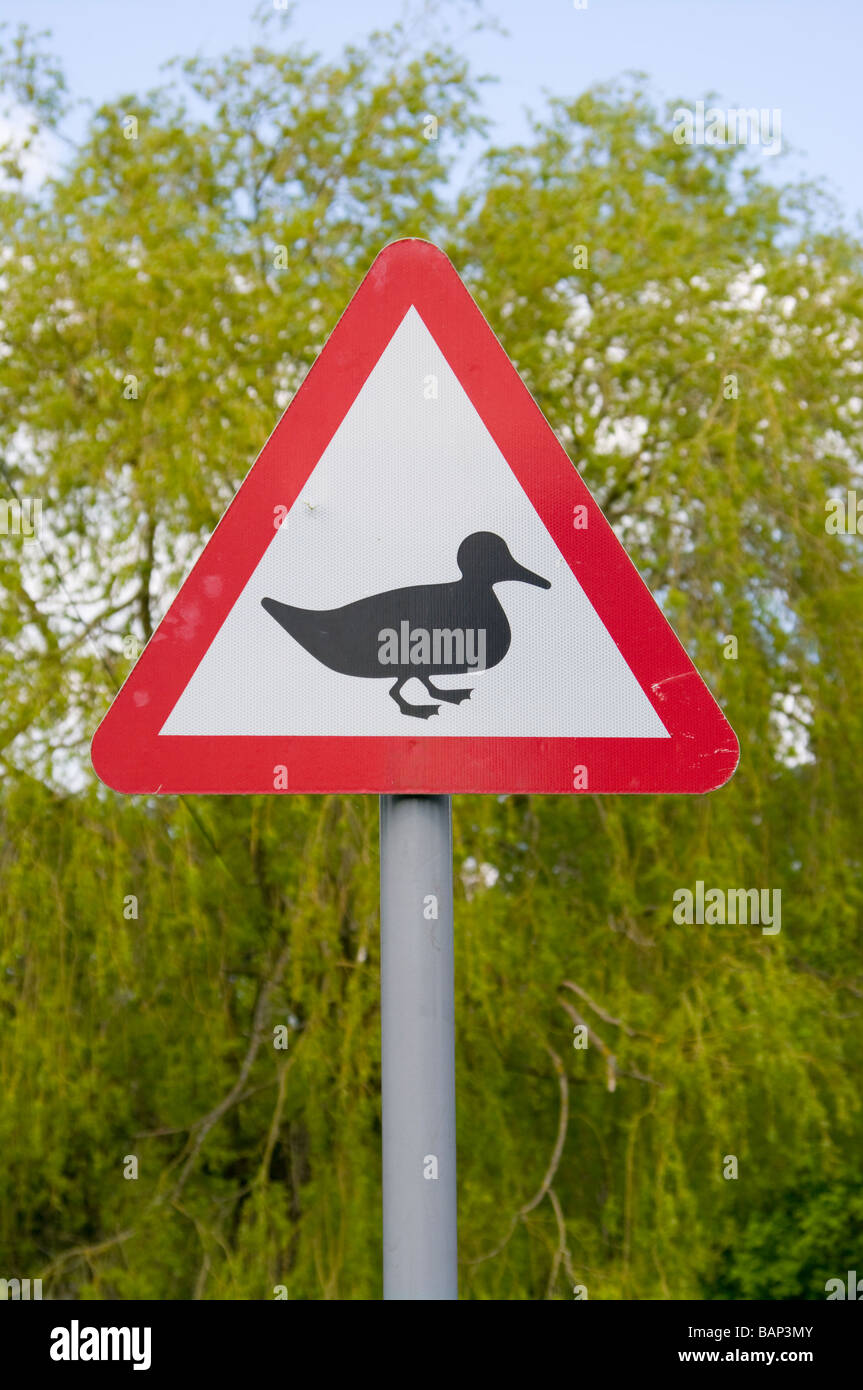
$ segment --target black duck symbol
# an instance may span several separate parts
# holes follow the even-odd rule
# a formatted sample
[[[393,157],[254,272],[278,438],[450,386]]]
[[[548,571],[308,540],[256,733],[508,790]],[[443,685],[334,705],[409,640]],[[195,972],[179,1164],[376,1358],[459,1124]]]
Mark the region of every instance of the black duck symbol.
[[[359,678],[396,678],[389,692],[403,714],[424,719],[439,712],[439,704],[410,705],[401,694],[404,683],[416,676],[434,700],[457,704],[470,697],[472,689],[442,690],[431,683],[432,676],[471,673],[497,665],[510,649],[511,631],[505,611],[494,593],[494,584],[516,580],[548,590],[550,582],[515,562],[504,540],[492,532],[477,532],[467,537],[460,546],[456,557],[462,578],[455,582],[404,588],[364,598],[337,609],[321,611],[293,607],[265,597],[261,600],[263,608],[314,658],[333,671]]]

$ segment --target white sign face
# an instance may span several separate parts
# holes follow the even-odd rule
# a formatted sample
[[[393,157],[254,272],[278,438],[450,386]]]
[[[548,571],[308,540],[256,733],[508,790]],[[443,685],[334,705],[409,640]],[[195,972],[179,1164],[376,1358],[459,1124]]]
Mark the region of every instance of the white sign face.
[[[163,736],[342,736],[666,738],[668,733],[414,306],[408,310],[163,725]],[[438,700],[435,717],[415,718],[389,696],[403,656],[424,655],[416,621],[403,633],[410,607],[389,628],[385,604],[345,616],[350,629],[367,617],[377,679],[336,671],[301,643],[307,629],[298,617],[293,636],[263,605],[263,600],[319,613],[416,586],[450,586],[462,579],[456,557],[463,542],[479,532],[502,538],[516,564],[549,583],[548,589],[516,579],[499,581],[494,589],[511,631],[511,644],[499,663],[485,667],[493,651],[493,632],[482,635],[482,623],[465,620],[465,660],[451,676],[435,664],[434,687],[472,692],[457,704]],[[405,705],[429,709],[429,688],[412,676],[399,692]],[[436,633],[429,619],[427,652],[432,653]],[[343,641],[334,614],[332,643]],[[308,619],[318,629],[326,619]]]

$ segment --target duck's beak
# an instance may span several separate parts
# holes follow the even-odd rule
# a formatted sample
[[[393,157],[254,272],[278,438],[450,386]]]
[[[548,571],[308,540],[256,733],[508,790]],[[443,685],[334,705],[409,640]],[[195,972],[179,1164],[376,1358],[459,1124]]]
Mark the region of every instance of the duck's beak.
[[[523,582],[548,590],[551,586],[550,582],[537,574],[520,565],[513,560],[511,570],[502,577],[506,580],[515,580]]]

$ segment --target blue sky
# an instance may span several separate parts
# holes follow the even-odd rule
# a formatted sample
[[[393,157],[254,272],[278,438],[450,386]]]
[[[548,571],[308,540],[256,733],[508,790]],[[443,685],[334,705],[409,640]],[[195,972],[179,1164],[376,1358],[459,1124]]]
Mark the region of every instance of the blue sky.
[[[525,133],[524,108],[541,105],[543,90],[573,96],[593,83],[636,68],[649,74],[660,97],[696,99],[716,91],[723,106],[781,109],[783,147],[799,152],[779,162],[758,152],[773,174],[825,177],[850,217],[863,212],[863,165],[858,148],[860,59],[863,48],[863,5],[857,0],[663,0],[587,0],[587,9],[575,9],[574,0],[490,0],[486,8],[510,30],[509,38],[487,33],[469,37],[462,45],[480,70],[495,74],[500,82],[486,93],[499,141],[518,139]],[[74,93],[102,102],[122,90],[142,90],[158,81],[160,63],[179,53],[214,53],[249,41],[253,0],[17,0],[0,0],[0,19],[51,30]],[[293,32],[322,53],[333,56],[345,41],[360,39],[372,27],[386,27],[402,12],[402,0],[297,0]],[[446,0],[439,0],[441,15],[449,9]]]

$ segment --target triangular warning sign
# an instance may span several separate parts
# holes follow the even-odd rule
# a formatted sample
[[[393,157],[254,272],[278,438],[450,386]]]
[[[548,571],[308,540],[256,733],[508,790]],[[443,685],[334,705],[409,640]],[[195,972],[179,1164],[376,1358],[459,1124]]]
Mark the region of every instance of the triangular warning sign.
[[[392,243],[378,256],[92,740],[93,764],[102,780],[122,792],[704,792],[725,783],[738,763],[738,743],[726,720],[448,259],[427,241]]]

